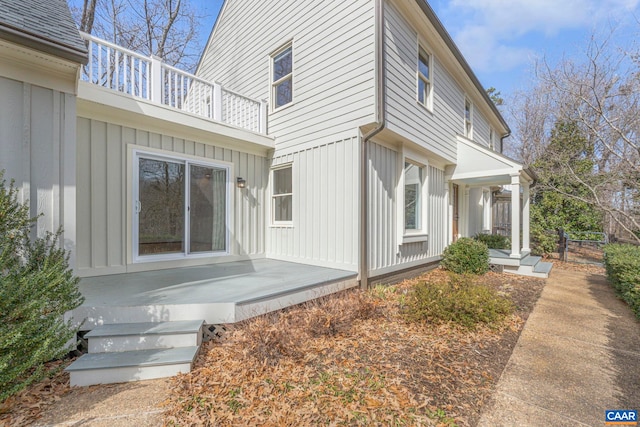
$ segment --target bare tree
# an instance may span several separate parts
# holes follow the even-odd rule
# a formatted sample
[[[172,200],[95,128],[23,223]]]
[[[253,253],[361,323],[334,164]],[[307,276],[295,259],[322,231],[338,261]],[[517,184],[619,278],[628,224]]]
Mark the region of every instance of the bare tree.
[[[81,31],[88,33],[92,33],[95,17],[95,12],[96,8],[97,0],[84,0],[83,4],[82,13],[80,20],[79,27]]]
[[[520,94],[513,113],[515,126],[514,134],[519,141],[515,154],[528,165],[546,154],[551,126],[558,122],[575,123],[590,146],[588,151],[594,160],[594,168],[588,176],[573,170],[571,164],[558,162],[556,167],[563,169],[564,175],[588,190],[585,194],[565,194],[583,201],[603,212],[614,226],[611,231],[623,232],[629,237],[640,241],[640,237],[636,234],[640,229],[640,117],[640,65],[637,52],[631,52],[614,46],[612,42],[613,32],[601,40],[593,35],[580,58],[565,59],[557,65],[551,65],[545,59],[537,65],[535,83],[530,91]],[[548,188],[560,192],[559,188]]]
[[[82,11],[75,9],[74,14],[81,30],[148,56],[154,55],[159,57],[169,64],[190,71],[194,71],[202,49],[198,39],[201,19],[188,0],[84,0]]]

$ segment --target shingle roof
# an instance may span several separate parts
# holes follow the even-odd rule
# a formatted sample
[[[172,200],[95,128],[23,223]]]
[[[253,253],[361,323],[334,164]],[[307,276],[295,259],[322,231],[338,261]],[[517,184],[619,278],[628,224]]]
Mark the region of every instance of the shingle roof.
[[[71,16],[69,9],[65,0],[0,0],[0,37],[10,41],[23,44],[33,48],[77,62],[86,63],[87,59],[87,49]]]

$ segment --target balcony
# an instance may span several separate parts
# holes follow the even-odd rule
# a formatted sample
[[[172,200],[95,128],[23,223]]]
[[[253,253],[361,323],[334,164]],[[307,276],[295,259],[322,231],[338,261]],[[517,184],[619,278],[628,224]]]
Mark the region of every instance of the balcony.
[[[266,135],[267,125],[267,105],[265,101],[254,100],[227,89],[215,82],[210,82],[166,64],[158,57],[147,57],[85,33],[81,33],[89,52],[89,63],[82,68],[81,80],[133,97],[186,112],[215,121],[260,134]]]

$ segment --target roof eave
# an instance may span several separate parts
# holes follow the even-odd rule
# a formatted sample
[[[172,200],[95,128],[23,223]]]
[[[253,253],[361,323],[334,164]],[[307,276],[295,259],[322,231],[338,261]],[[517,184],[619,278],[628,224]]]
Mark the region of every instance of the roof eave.
[[[435,12],[427,2],[427,0],[416,0],[416,2],[427,17],[432,23],[438,33],[471,80],[474,85],[483,97],[491,109],[498,118],[507,131],[506,135],[510,134],[512,131],[491,99],[455,43],[436,14]]]
[[[82,50],[52,41],[24,31],[12,27],[4,24],[0,24],[0,38],[8,41],[26,46],[60,58],[65,59],[80,64],[88,64],[88,52],[86,49]]]

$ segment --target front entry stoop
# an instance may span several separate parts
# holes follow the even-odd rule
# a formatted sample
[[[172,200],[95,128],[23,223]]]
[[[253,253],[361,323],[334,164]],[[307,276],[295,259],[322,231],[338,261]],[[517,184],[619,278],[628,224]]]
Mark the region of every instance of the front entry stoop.
[[[70,374],[70,382],[72,386],[83,386],[124,382],[167,377],[189,372],[199,350],[202,339],[203,320],[196,321],[181,321],[111,324],[98,326],[84,336],[88,339],[89,353],[79,358],[66,369]]]
[[[510,251],[502,249],[489,249],[490,255],[490,264],[498,267],[501,272],[540,278],[548,278],[553,266],[552,262],[544,262],[541,257],[532,255],[528,252],[522,252],[520,257],[511,257]]]
[[[509,266],[505,266],[504,272],[532,277],[543,278],[548,278],[553,265],[551,262],[543,262],[540,256],[527,255],[521,259],[519,264],[517,267]]]

